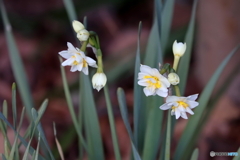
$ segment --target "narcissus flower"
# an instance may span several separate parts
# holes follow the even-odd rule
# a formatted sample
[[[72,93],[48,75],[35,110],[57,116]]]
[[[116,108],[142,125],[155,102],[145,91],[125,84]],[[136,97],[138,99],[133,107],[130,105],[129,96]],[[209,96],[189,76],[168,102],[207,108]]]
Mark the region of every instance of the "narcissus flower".
[[[168,87],[170,87],[170,84],[168,80],[164,76],[160,74],[158,70],[145,65],[141,65],[140,68],[140,72],[138,75],[138,84],[145,87],[143,90],[146,96],[155,95],[157,94],[158,95],[162,97],[166,97],[168,94]]]
[[[106,85],[107,79],[106,75],[102,72],[100,73],[96,72],[98,73],[95,73],[92,79],[92,84],[94,89],[97,89],[99,91]]]
[[[62,64],[62,66],[71,66],[71,72],[80,71],[84,71],[82,72],[86,75],[88,75],[88,66],[94,67],[97,68],[96,61],[89,57],[85,56],[84,52],[83,52],[77,48],[73,48],[75,47],[70,43],[69,42],[67,43],[68,49],[69,50],[65,50],[58,53],[64,58],[67,59]]]
[[[177,85],[180,81],[180,80],[179,76],[175,73],[169,73],[168,76],[168,81],[173,85]]]
[[[186,48],[186,43],[184,43],[184,44],[180,42],[178,44],[176,40],[175,40],[172,47],[173,52],[174,56],[179,56],[179,57],[183,56],[184,52],[185,54]]]
[[[88,39],[90,34],[89,33],[85,28],[84,26],[81,22],[74,20],[72,23],[73,28],[76,33],[77,33],[77,37],[79,40],[80,41],[87,41]]]
[[[195,113],[190,109],[192,109],[198,106],[199,104],[199,103],[195,101],[197,99],[198,95],[199,94],[195,94],[187,97],[169,96],[166,99],[166,103],[161,106],[160,105],[160,109],[165,110],[172,109],[171,114],[176,116],[176,118],[177,120],[180,116],[185,119],[188,119],[186,112],[192,115]]]

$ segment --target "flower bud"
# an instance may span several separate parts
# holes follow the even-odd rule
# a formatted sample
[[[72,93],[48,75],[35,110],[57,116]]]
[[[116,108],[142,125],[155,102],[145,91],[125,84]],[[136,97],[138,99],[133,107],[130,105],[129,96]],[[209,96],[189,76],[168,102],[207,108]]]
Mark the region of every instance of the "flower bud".
[[[176,39],[173,44],[173,48],[172,46],[174,56],[179,56],[179,57],[183,56],[184,52],[185,54],[186,48],[186,43],[184,43],[184,44],[180,42],[178,43],[177,43]]]
[[[89,37],[90,34],[89,33],[86,29],[84,29],[80,30],[77,34],[77,38],[80,40],[78,41],[87,41]]]
[[[73,28],[76,33],[78,33],[80,30],[85,29],[84,25],[80,22],[75,20],[72,22],[72,24]]]
[[[97,89],[99,91],[106,85],[107,79],[106,75],[102,72],[100,73],[96,72],[98,73],[95,73],[92,79],[92,84],[94,89]]]
[[[175,73],[171,73],[169,74],[168,75],[168,80],[172,85],[176,85],[179,84],[180,80],[179,76]]]

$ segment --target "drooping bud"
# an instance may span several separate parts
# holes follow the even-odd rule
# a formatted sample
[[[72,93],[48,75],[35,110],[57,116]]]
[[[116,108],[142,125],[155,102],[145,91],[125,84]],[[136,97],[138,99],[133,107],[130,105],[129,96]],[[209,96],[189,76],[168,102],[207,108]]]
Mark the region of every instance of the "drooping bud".
[[[94,89],[97,89],[99,91],[106,85],[107,79],[106,75],[102,72],[100,73],[96,72],[98,73],[95,73],[92,79],[92,84]]]

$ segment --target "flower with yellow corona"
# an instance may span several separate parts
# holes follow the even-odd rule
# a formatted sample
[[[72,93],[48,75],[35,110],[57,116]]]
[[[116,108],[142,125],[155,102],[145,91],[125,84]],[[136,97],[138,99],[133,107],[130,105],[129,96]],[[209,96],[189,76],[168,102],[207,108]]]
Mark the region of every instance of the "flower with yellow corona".
[[[64,58],[67,59],[62,64],[62,66],[71,66],[71,67],[70,71],[73,72],[77,71],[81,71],[86,75],[88,75],[88,66],[94,67],[97,68],[96,61],[89,57],[85,56],[84,52],[78,49],[79,48],[74,48],[74,47],[71,43],[67,42],[68,50],[65,50],[58,53]]]
[[[192,109],[198,106],[199,104],[199,103],[195,101],[197,99],[198,95],[199,94],[195,94],[187,97],[169,96],[166,99],[166,103],[160,106],[159,108],[163,110],[165,110],[172,109],[171,114],[176,116],[176,118],[177,120],[180,116],[185,119],[188,119],[186,112],[192,115],[195,113],[190,109]]]
[[[143,90],[146,96],[155,95],[157,94],[158,95],[162,97],[167,97],[168,93],[168,87],[170,87],[170,84],[168,80],[164,76],[160,74],[158,70],[145,65],[141,65],[140,68],[140,72],[138,75],[138,84],[145,87]]]

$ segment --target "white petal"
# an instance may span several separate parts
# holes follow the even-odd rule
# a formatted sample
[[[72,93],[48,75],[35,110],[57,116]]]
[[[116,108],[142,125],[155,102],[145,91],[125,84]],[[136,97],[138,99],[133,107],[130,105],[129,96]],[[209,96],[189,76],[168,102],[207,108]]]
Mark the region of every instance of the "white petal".
[[[83,67],[82,70],[82,72],[86,75],[88,75],[88,65],[87,67]]]
[[[163,83],[167,88],[170,87],[170,81],[169,83],[168,79],[161,75],[160,78],[161,83]]]
[[[195,95],[191,95],[187,97],[187,100],[195,101],[198,97],[198,94],[193,94]]]
[[[181,117],[185,119],[189,119],[188,118],[185,112],[181,112]]]
[[[146,76],[148,75],[145,73],[140,72],[139,74],[138,72],[138,79],[142,79]]]
[[[149,87],[145,87],[143,90],[146,96],[155,95],[155,93],[154,89],[153,89]]]
[[[67,59],[71,57],[71,53],[70,55],[67,50],[65,50],[58,53],[64,58]]]
[[[186,113],[187,112],[192,115],[195,113],[188,107],[186,109]]]
[[[62,63],[62,66],[72,65],[72,63],[76,60],[74,58],[70,58],[66,60]]]
[[[77,71],[78,67],[77,69],[77,65],[73,65],[70,70],[72,72],[73,72]]]
[[[162,105],[159,107],[159,108],[163,110],[167,110],[171,108],[172,107],[172,103],[166,103]]]
[[[89,57],[86,57],[85,59],[89,65],[90,66],[97,68],[96,61]]]
[[[77,68],[78,71],[82,71],[83,67],[83,63],[80,63]]]
[[[146,81],[149,81],[145,79],[142,79],[138,81],[138,84],[142,86],[148,86],[150,84]]]
[[[179,101],[179,97],[175,96],[168,96],[166,100],[166,102],[174,102]]]
[[[159,89],[157,91],[156,89],[156,94],[162,97],[167,97],[168,93],[169,92],[165,92]]]
[[[187,102],[189,106],[191,109],[196,107],[200,104],[198,102],[194,101],[189,101]]]
[[[176,120],[177,119],[179,118],[181,114],[179,110],[177,109],[175,109]]]
[[[68,52],[74,54],[78,52],[70,42],[67,42],[68,50]]]
[[[144,65],[141,65],[140,67],[140,71],[147,74],[148,75],[152,75],[152,71],[151,70],[152,68],[148,66]]]

